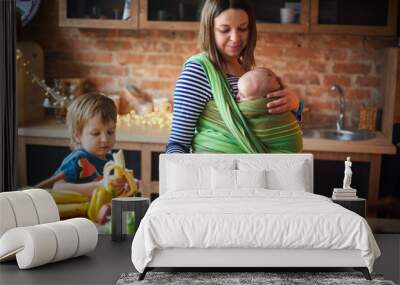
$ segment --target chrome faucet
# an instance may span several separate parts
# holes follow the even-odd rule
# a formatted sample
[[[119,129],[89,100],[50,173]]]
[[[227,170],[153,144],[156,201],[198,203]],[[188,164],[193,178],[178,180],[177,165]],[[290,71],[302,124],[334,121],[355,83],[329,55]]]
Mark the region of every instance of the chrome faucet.
[[[343,88],[339,85],[332,85],[330,88],[331,91],[338,92],[339,94],[339,114],[337,119],[336,126],[337,130],[339,131],[344,129],[344,120],[345,104],[344,93]]]

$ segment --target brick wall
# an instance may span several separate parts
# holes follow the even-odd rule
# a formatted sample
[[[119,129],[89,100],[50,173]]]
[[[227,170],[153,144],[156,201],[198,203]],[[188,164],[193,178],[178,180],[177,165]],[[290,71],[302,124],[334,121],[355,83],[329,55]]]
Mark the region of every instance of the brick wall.
[[[42,1],[42,5],[36,17],[22,32],[21,39],[38,42],[45,51],[45,71],[46,79],[69,77],[85,77],[100,90],[109,93],[117,93],[122,85],[133,84],[153,96],[172,96],[175,83],[185,59],[197,52],[197,33],[193,32],[82,29],[58,27],[57,1]],[[383,47],[396,45],[394,39],[373,37],[332,35],[261,33],[259,37],[256,52],[257,65],[271,67],[283,80],[287,85],[299,91],[310,110],[308,120],[322,122],[333,122],[336,118],[338,97],[328,90],[333,83],[344,86],[347,106],[346,119],[347,125],[357,126],[359,106],[375,102],[381,106],[382,98],[380,87],[383,64]]]

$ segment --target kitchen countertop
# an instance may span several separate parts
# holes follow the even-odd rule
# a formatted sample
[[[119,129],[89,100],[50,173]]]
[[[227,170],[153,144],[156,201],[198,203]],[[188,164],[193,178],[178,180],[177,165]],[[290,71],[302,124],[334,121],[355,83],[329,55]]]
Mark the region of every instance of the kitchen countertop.
[[[326,139],[312,138],[304,138],[303,141],[304,146],[303,147],[304,151],[316,151],[343,152],[354,153],[377,154],[396,154],[396,147],[392,144],[390,139],[386,137],[380,132],[376,132],[376,137],[372,139],[367,140],[349,141],[343,141]]]
[[[125,142],[148,143],[159,143],[164,144],[167,142],[169,135],[169,130],[166,128],[162,129],[158,128],[153,128],[146,126],[138,126],[135,125],[131,126],[118,126],[117,129],[116,138],[117,142]],[[65,124],[58,123],[53,120],[44,122],[40,122],[32,124],[26,126],[18,127],[18,136],[33,137],[45,137],[50,138],[69,139],[69,135],[67,127]]]
[[[314,138],[303,138],[304,150],[305,151],[337,152],[375,154],[396,154],[396,147],[391,143],[390,139],[384,136],[381,132],[376,132],[377,136],[373,139],[357,141],[342,141]],[[117,142],[151,143],[165,144],[167,142],[169,134],[169,130],[165,128],[163,129],[139,126],[118,126],[117,131]],[[21,127],[18,127],[18,135],[26,137],[39,137],[69,139],[67,127],[65,124],[56,123],[55,121],[49,121],[45,122],[41,122]]]

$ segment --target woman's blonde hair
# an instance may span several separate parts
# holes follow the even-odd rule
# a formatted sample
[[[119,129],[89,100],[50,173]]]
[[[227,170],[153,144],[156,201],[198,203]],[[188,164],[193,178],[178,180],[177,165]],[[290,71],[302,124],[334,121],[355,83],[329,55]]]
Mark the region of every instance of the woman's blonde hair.
[[[248,41],[245,47],[241,53],[239,59],[240,64],[242,65],[244,69],[249,70],[255,65],[254,55],[254,51],[257,39],[256,22],[253,9],[250,2],[247,0],[207,0],[202,10],[201,16],[199,38],[199,42],[200,48],[208,54],[212,62],[221,70],[223,70],[223,65],[224,61],[222,56],[218,50],[216,45],[214,33],[214,19],[227,9],[242,9],[247,13],[249,21],[248,32],[249,30]]]
[[[117,119],[117,109],[115,104],[113,100],[99,92],[91,92],[93,93],[84,94],[76,98],[69,106],[66,119],[70,136],[70,143],[72,148],[76,148],[78,144],[75,139],[75,136],[82,133],[84,127],[90,119],[99,114],[103,123],[113,122],[116,123]]]

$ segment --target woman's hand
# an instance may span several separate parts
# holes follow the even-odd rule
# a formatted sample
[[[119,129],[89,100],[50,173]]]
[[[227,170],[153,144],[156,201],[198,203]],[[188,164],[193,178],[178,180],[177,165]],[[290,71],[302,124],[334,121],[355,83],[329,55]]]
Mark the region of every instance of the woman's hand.
[[[290,111],[294,111],[294,112],[298,111],[300,102],[300,96],[295,91],[290,89],[286,87],[283,88],[285,89],[280,90],[267,94],[267,98],[274,98],[274,100],[268,103],[267,106],[268,113],[274,114],[286,112]]]

